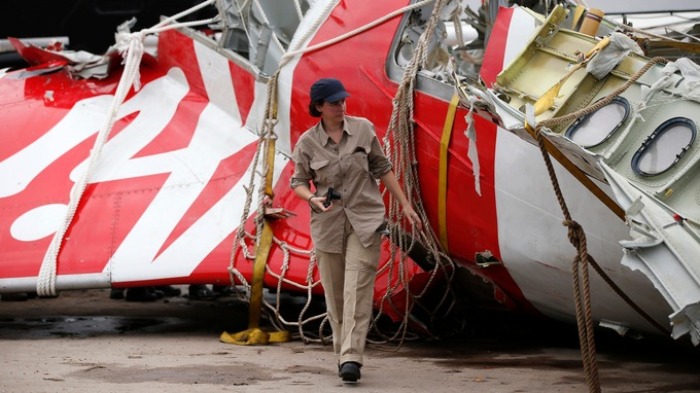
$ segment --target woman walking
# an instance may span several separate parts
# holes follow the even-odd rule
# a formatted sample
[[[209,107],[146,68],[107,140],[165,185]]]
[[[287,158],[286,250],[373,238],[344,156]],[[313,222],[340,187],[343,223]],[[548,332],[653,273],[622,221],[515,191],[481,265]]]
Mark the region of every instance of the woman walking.
[[[375,276],[380,254],[381,231],[385,224],[385,208],[377,180],[381,180],[385,186],[399,202],[406,217],[418,230],[422,230],[422,223],[403,192],[380,145],[372,123],[364,118],[347,115],[345,101],[349,94],[338,79],[326,78],[316,81],[310,88],[309,114],[322,119],[301,136],[293,152],[295,170],[290,183],[296,195],[309,203],[311,210],[311,230],[333,336],[333,347],[338,359],[339,375],[345,383],[355,383],[360,379],[366,338],[371,318]],[[313,181],[315,193],[310,190]]]

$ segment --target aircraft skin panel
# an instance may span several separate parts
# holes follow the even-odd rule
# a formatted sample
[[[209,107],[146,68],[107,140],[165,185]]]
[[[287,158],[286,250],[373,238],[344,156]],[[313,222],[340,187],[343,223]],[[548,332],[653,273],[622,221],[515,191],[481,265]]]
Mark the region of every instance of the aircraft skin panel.
[[[64,239],[58,259],[57,289],[163,284],[230,283],[229,263],[248,278],[252,275],[254,243],[248,236],[233,255],[235,233],[243,219],[246,232],[254,234],[258,194],[256,187],[248,217],[244,217],[246,191],[265,116],[268,76],[254,70],[253,66],[223,55],[192,32],[172,30],[159,35],[158,61],[146,58],[140,70],[142,87],[128,94]],[[477,141],[467,139],[467,109],[457,108],[449,148],[447,182],[447,240],[451,257],[486,282],[496,300],[509,307],[533,311],[557,318],[570,319],[573,309],[570,266],[576,251],[566,238],[566,230],[538,149],[487,119],[475,115]],[[0,292],[35,289],[40,266],[52,237],[65,215],[71,189],[84,171],[97,133],[103,123],[120,76],[118,72],[101,81],[71,80],[65,71],[22,79],[0,78],[0,136],[5,140],[0,149]],[[280,72],[273,205],[295,212],[297,216],[271,222],[275,238],[267,269],[301,285],[318,282],[318,272],[309,262],[312,243],[309,233],[309,207],[288,186],[294,168],[289,156],[300,135],[319,120],[308,115],[308,88],[319,77],[341,78],[351,95],[347,101],[348,114],[366,117],[375,124],[379,139],[383,141],[388,129],[398,84],[387,76],[386,64],[401,18],[396,17],[364,33],[322,49],[293,58]],[[629,228],[557,165],[565,196],[576,195],[569,209],[587,232],[589,252],[628,294],[645,294],[644,305],[660,322],[670,313],[668,305],[645,276],[620,264],[622,252],[618,241],[629,238]],[[415,96],[415,142],[422,201],[433,229],[439,233],[438,213],[440,142],[450,101],[418,90]],[[517,54],[536,24],[526,11],[516,8],[502,8],[491,37],[481,74],[487,85],[493,84],[499,71]],[[309,14],[323,21],[301,46],[313,45],[348,32],[410,3],[406,0],[392,0],[363,7],[361,2],[339,2],[329,15]],[[592,284],[595,318],[649,330],[648,326],[596,277]],[[412,285],[423,285],[431,275],[408,260],[401,271]],[[392,285],[386,272],[375,284],[375,307]],[[484,267],[475,264],[477,254],[493,254],[497,263]],[[389,262],[389,243],[382,243],[381,266]],[[266,274],[265,285],[276,288],[277,278]],[[307,291],[289,283],[283,283],[282,290]],[[304,20],[304,29],[311,29],[313,21]],[[478,151],[478,163],[470,161],[474,151]],[[312,292],[322,294],[320,284]]]
[[[112,257],[113,263],[117,263],[121,269],[114,271],[114,281],[131,281],[137,279],[156,279],[176,276],[188,276],[208,252],[239,225],[236,218],[241,216],[244,199],[239,197],[245,194],[243,188],[252,169],[250,167],[235,180],[230,183],[233,187],[220,199],[211,203],[208,210],[204,213],[165,250],[155,257],[160,245],[165,242],[170,232],[206,188],[222,159],[239,153],[236,149],[248,150],[248,154],[241,154],[236,164],[252,161],[251,149],[246,149],[247,146],[257,142],[257,138],[249,134],[247,141],[240,136],[246,135],[241,133],[235,138],[215,138],[207,142],[206,138],[216,134],[212,129],[220,124],[231,124],[232,118],[226,116],[214,106],[210,104],[207,108],[212,108],[212,113],[203,112],[195,135],[183,161],[189,163],[181,170],[173,170],[159,192]],[[197,170],[199,180],[190,178],[191,172]],[[228,149],[211,149],[217,142]],[[123,271],[130,272],[133,276],[116,274]]]
[[[484,58],[484,62],[489,65],[481,67],[480,75],[485,84],[490,87],[496,82],[496,78],[499,72],[508,65],[503,63],[507,61],[504,55],[508,43],[508,39],[513,37],[509,35],[510,27],[513,16],[513,8],[504,8],[499,8],[498,16],[489,36],[489,43],[485,49]],[[522,37],[527,37],[524,33]]]
[[[34,119],[24,127],[10,128],[15,141],[22,141],[24,145],[0,163],[0,177],[2,181],[2,212],[0,217],[3,233],[8,234],[2,242],[3,276],[10,277],[35,276],[44,253],[59,222],[65,218],[65,209],[71,185],[69,181],[70,170],[84,159],[84,152],[89,148],[99,124],[96,113],[109,103],[107,97],[86,98],[69,112],[63,108],[58,109],[65,115],[61,118],[43,117],[41,107],[29,105],[22,114],[14,111],[7,113],[9,123],[14,119]],[[96,249],[92,256],[99,258],[104,250]],[[40,133],[38,138],[22,138]],[[53,122],[46,124],[42,119]],[[80,129],[79,124],[83,124],[84,128]],[[21,133],[26,128],[27,133]]]
[[[496,206],[502,260],[525,297],[540,312],[550,317],[566,320],[573,320],[572,263],[577,251],[567,238],[567,228],[562,225],[563,215],[538,147],[527,143],[506,129],[499,128],[495,153]],[[649,280],[619,263],[624,253],[618,241],[629,237],[629,230],[623,221],[618,218],[553,159],[555,170],[573,219],[580,223],[586,232],[588,252],[626,293],[638,298],[637,294],[644,294],[645,311],[652,313],[661,324],[666,323],[664,316],[669,315],[671,309]],[[616,324],[624,321],[624,326],[652,332],[652,327],[618,297],[591,269],[591,288],[594,318]],[[490,44],[488,64],[498,64],[498,49],[502,48],[502,64],[506,65],[521,52],[512,48],[525,47],[536,26],[531,16],[518,8],[500,9],[496,27],[503,33],[507,30],[508,43],[502,46]],[[608,185],[597,182],[611,196],[612,192]]]
[[[130,93],[120,110],[117,122],[104,148],[102,158],[83,197],[59,255],[57,289],[143,285],[160,283],[229,282],[228,270],[235,231],[240,222],[252,158],[258,142],[256,133],[262,124],[267,91],[265,83],[233,61],[223,61],[208,47],[177,31],[167,31],[160,35],[158,63],[145,59],[148,65],[141,68],[142,89]],[[84,133],[60,140],[69,146],[72,159],[68,164],[44,153],[45,164],[26,177],[24,184],[39,186],[24,192],[3,187],[2,192],[16,196],[17,204],[5,198],[1,208],[12,213],[4,216],[3,229],[13,227],[17,237],[9,248],[3,243],[0,290],[29,290],[36,285],[36,275],[56,226],[64,217],[70,189],[84,168],[86,158],[112,98],[118,74],[110,76],[111,83],[92,91],[81,87],[91,82],[66,80],[63,74],[51,74],[25,80],[20,83],[55,83],[62,86],[64,92],[77,90],[73,97],[60,96],[64,123],[74,117],[78,123],[64,126]],[[287,156],[292,150],[282,147],[284,154],[275,156],[275,205],[297,212],[297,217],[273,222],[274,234],[290,247],[273,244],[269,266],[270,272],[281,273],[284,262],[288,280],[303,284],[307,282],[308,253],[312,247],[308,231],[309,213],[307,204],[295,197],[288,184],[293,168]],[[26,117],[26,99],[15,96],[16,82],[10,80],[5,105],[16,105],[22,114],[13,113],[13,119]],[[234,260],[235,267],[246,277],[251,277],[252,262],[239,247]],[[24,144],[2,162],[3,175],[16,177],[15,156],[27,153]],[[298,124],[290,121],[290,110],[280,105],[278,132],[289,140],[287,124]],[[44,113],[43,89],[24,92],[29,98],[40,102],[36,113]],[[424,272],[408,260],[404,270],[407,277]],[[51,179],[57,184],[51,187],[52,203],[44,201],[48,195],[39,191]],[[299,102],[306,112],[308,87],[297,92],[303,95]],[[385,278],[378,279],[376,292],[384,290],[390,285]],[[386,241],[382,248],[382,265],[388,262],[389,250]],[[290,81],[281,81],[282,88],[293,94]],[[93,118],[91,127],[85,127],[85,111]],[[55,218],[53,225],[37,225],[46,222],[47,213]],[[284,71],[293,76],[295,62],[291,62]],[[268,276],[265,284],[275,288],[277,280]],[[41,123],[49,130],[62,120]],[[255,232],[250,217],[246,222],[246,230]],[[318,272],[311,271],[312,280],[318,281]],[[250,213],[255,214],[257,192]],[[254,252],[248,238],[246,252]],[[285,283],[283,289],[300,290]],[[27,204],[40,197],[36,207]],[[320,294],[322,289],[317,285],[312,292]],[[45,144],[50,153],[54,144]],[[47,131],[37,131],[37,138]],[[33,141],[24,141],[30,148]]]
[[[239,110],[233,82],[229,66],[229,61],[221,55],[200,43],[193,41],[194,45],[194,50],[207,95],[210,103],[232,117],[237,125],[244,124]]]
[[[560,319],[570,319],[573,314],[572,263],[577,251],[567,238],[567,228],[562,225],[563,216],[537,146],[522,143],[520,138],[506,130],[500,129],[498,138],[496,166],[497,177],[497,203],[499,236],[503,261],[526,298],[543,314]],[[638,294],[644,294],[644,304],[657,316],[667,315],[668,305],[644,276],[634,272],[619,263],[624,253],[617,240],[628,237],[629,229],[603,204],[591,196],[588,191],[563,168],[555,162],[555,170],[573,219],[580,223],[586,232],[588,252],[623,289],[634,298],[638,298]],[[651,328],[605,284],[595,272],[591,269],[591,291],[595,318],[611,321],[632,321],[630,325],[647,331]],[[591,197],[581,198],[582,194]]]
[[[242,124],[246,125],[246,128],[251,129],[247,124],[248,119],[256,94],[255,85],[256,87],[255,75],[241,68],[233,62],[229,62],[228,66],[236,98],[236,102]]]
[[[191,273],[200,259],[184,258],[191,263],[168,263],[177,250],[189,250],[181,256],[206,255],[211,252],[205,248],[220,243],[193,223],[176,240],[167,238],[196,200],[208,200],[200,195],[220,165],[228,161],[228,168],[217,182],[229,188],[229,198],[224,197],[224,204],[241,210],[241,185],[245,172],[235,168],[246,168],[252,160],[251,147],[257,145],[257,136],[242,127],[240,114],[235,105],[224,111],[211,103],[202,105],[207,96],[191,95],[190,82],[220,101],[234,100],[228,104],[235,104],[232,83],[227,92],[198,73],[185,76],[180,68],[172,68],[162,77],[153,76],[163,71],[142,70],[143,87],[126,100],[119,113],[122,122],[117,124],[104,148],[100,162],[84,195],[73,223],[67,234],[58,264],[58,274],[110,272],[115,282],[185,276]],[[53,231],[52,225],[36,225],[36,219],[45,223],[45,215],[32,213],[51,207],[55,225],[64,218],[68,192],[84,168],[82,164],[66,165],[62,157],[68,154],[85,157],[111,101],[111,96],[102,95],[80,101],[70,109],[62,119],[42,136],[1,163],[0,171],[13,187],[3,187],[3,194],[16,196],[23,206],[14,214],[2,215],[8,218],[7,226],[19,239],[3,246],[3,253],[29,256],[13,269],[2,269],[3,274],[16,277],[35,276]],[[199,119],[196,124],[176,124],[175,137],[188,142],[182,149],[159,151],[151,143],[184,112]],[[213,210],[215,200],[209,202],[209,216],[203,214],[202,219],[211,224],[210,216],[216,218],[213,226],[227,237],[237,225],[241,215]],[[38,182],[46,171],[57,185],[48,187],[54,203],[43,200],[32,206],[27,202],[38,198],[47,199],[47,193],[35,188],[24,190],[33,181],[46,188],[47,182]],[[216,63],[201,50],[202,63],[209,65],[208,73],[218,66],[218,74],[230,74],[228,62]],[[25,156],[44,157],[31,165],[21,166]],[[221,124],[238,124],[238,130],[224,129]],[[234,159],[238,151],[244,151],[242,158]],[[80,240],[80,244],[70,241],[71,235]],[[231,168],[238,181],[231,182]],[[57,152],[53,155],[36,153],[44,151]],[[204,237],[211,240],[207,242],[196,241]],[[64,83],[60,75],[53,80]],[[113,253],[112,262],[104,265]],[[167,242],[173,247],[162,248]]]

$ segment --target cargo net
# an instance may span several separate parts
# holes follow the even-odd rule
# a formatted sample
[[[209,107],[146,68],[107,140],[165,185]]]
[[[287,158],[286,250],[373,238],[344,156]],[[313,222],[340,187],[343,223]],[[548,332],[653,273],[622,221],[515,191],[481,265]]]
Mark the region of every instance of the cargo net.
[[[317,268],[314,251],[294,248],[275,237],[273,241],[283,252],[283,261],[279,270],[275,271],[268,266],[265,273],[267,277],[273,276],[278,283],[275,289],[270,288],[263,298],[263,316],[276,330],[290,330],[294,337],[301,339],[306,343],[321,343],[326,344],[332,342],[331,333],[328,318],[322,301],[311,292],[322,283],[315,279]],[[408,339],[435,335],[431,325],[436,319],[440,320],[442,312],[435,313],[435,309],[449,312],[449,307],[437,305],[430,301],[431,308],[426,307],[423,303],[429,284],[425,284],[420,290],[401,290],[408,287],[408,283],[401,273],[392,278],[394,285],[388,285],[381,299],[381,305],[376,311],[370,325],[370,334],[368,341],[374,343],[402,342]],[[286,277],[292,256],[308,258],[306,283],[302,284],[291,280]],[[255,260],[255,247],[256,237],[247,231],[239,246],[246,259]],[[377,275],[390,274],[401,270],[406,258],[397,257],[390,260],[378,269]],[[244,296],[249,295],[251,285],[242,274],[235,269],[230,269],[231,273],[235,276],[237,282],[241,282],[248,293],[240,293]],[[283,286],[296,288],[296,294],[307,293],[303,300],[298,294],[290,303],[288,292],[283,291]],[[384,317],[386,311],[401,317],[400,321],[388,323]],[[397,305],[393,299],[397,295],[405,298]],[[440,273],[440,269],[435,269],[430,278]],[[442,296],[447,299],[447,291],[440,290]]]
[[[367,342],[376,343],[400,342],[421,337],[437,337],[434,323],[440,323],[453,310],[455,303],[446,285],[432,291],[427,291],[438,277],[441,283],[451,280],[451,269],[447,269],[445,265],[439,265],[432,269],[428,278],[418,289],[409,285],[408,279],[403,272],[407,262],[405,254],[393,238],[391,244],[391,258],[378,269],[377,276],[388,275],[388,284],[370,325],[370,335]],[[314,250],[295,248],[273,235],[273,243],[283,254],[281,266],[277,269],[266,266],[265,271],[266,279],[273,277],[277,282],[276,288],[267,288],[262,300],[262,316],[276,330],[289,330],[293,337],[301,339],[306,343],[321,343],[326,344],[332,342],[331,334],[328,318],[321,299],[313,294],[321,283],[317,278],[317,266]],[[256,259],[257,235],[244,230],[244,236],[237,242],[242,257],[252,262]],[[287,275],[293,257],[308,258],[306,281],[302,283],[289,279]],[[229,269],[233,281],[242,284],[233,288],[239,289],[239,295],[244,299],[250,296],[251,284],[239,270],[234,267]],[[289,287],[294,288],[294,294],[290,302]],[[395,302],[396,295],[400,298],[401,302]],[[397,315],[401,318],[398,322],[394,321]],[[387,319],[387,314],[395,317]]]

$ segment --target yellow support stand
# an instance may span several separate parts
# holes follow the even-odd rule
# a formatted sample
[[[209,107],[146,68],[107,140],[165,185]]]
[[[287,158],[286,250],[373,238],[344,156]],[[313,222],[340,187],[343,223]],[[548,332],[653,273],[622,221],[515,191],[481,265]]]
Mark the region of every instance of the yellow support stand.
[[[260,236],[253,269],[249,309],[249,329],[233,334],[223,332],[220,337],[220,341],[226,343],[240,345],[265,345],[269,343],[276,343],[289,341],[290,335],[288,331],[267,332],[259,328],[261,309],[262,309],[263,287],[265,271],[273,238],[272,230],[268,218],[264,217],[264,224],[262,233]],[[267,147],[267,158],[268,170],[265,181],[265,192],[267,196],[271,198],[273,194],[272,185],[274,166],[275,142],[273,138],[266,139]]]

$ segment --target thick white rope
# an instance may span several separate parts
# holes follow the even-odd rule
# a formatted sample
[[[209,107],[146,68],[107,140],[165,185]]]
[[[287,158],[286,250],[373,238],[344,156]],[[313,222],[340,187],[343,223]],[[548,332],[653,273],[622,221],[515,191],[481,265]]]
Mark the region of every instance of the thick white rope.
[[[55,288],[57,265],[57,258],[66,232],[71,223],[88,182],[97,165],[102,149],[113,126],[116,121],[119,108],[133,84],[135,90],[139,90],[140,86],[139,79],[139,64],[144,51],[143,42],[143,36],[138,33],[118,35],[118,46],[122,55],[126,57],[125,61],[124,70],[105,119],[97,135],[94,145],[90,152],[85,170],[72,188],[65,218],[55,233],[42,263],[37,282],[37,292],[39,296],[56,296]]]
[[[325,18],[318,17],[314,22],[306,31],[302,37],[292,43],[293,47],[288,48],[288,50],[282,57],[278,66],[278,74],[281,70],[294,56],[307,52],[309,47],[300,50],[300,47],[306,43],[310,39],[311,35],[316,33],[321,23],[325,21]],[[336,4],[333,2],[329,2],[319,14],[325,16],[329,15]]]
[[[42,296],[56,296],[57,261],[66,232],[73,220],[78,206],[89,181],[99,162],[101,152],[117,119],[119,109],[133,85],[135,92],[140,89],[140,76],[139,69],[144,50],[143,40],[147,34],[154,34],[170,29],[193,25],[193,23],[207,24],[212,20],[175,24],[176,19],[190,14],[214,2],[216,0],[209,0],[160,22],[152,28],[133,33],[127,31],[121,31],[116,34],[116,43],[114,47],[123,57],[124,69],[104,121],[98,132],[95,142],[88,157],[85,170],[71,189],[69,202],[64,220],[56,230],[42,262],[37,279],[37,295]]]
[[[208,0],[201,3],[181,12],[170,17],[164,19],[150,29],[146,30],[157,30],[165,26],[170,24],[183,17],[191,14],[212,4],[214,4],[217,0]],[[175,24],[178,25],[183,25],[181,24]]]

